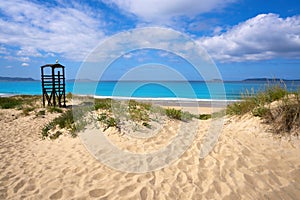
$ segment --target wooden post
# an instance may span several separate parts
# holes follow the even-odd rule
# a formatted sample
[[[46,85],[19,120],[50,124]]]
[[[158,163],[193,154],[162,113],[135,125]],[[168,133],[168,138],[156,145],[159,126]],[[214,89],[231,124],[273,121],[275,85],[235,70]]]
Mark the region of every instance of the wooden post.
[[[44,82],[44,72],[42,67],[41,69],[41,73],[42,85],[42,89],[43,103],[43,107],[45,107],[45,91],[44,87],[45,89]]]
[[[56,98],[55,83],[55,68],[54,67],[50,67],[52,68],[52,95],[54,108],[56,105]]]
[[[59,107],[61,107],[61,88],[62,90],[61,86],[60,73],[60,71],[58,71],[58,79],[57,77],[58,83],[58,102],[59,100],[58,104],[59,102]]]
[[[64,105],[62,106],[66,107],[66,103],[65,92],[65,68],[63,68],[63,91]]]

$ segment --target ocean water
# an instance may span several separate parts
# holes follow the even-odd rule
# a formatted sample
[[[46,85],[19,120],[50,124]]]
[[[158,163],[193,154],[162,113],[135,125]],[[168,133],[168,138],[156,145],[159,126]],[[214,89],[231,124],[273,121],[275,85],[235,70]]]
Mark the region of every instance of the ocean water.
[[[247,90],[254,93],[265,89],[267,86],[279,83],[271,83],[262,81],[240,82],[226,82],[222,83],[218,82],[212,82],[208,83],[202,82],[99,82],[101,83],[93,82],[75,82],[66,81],[66,93],[71,92],[75,94],[86,95],[105,96],[109,97],[113,96],[124,97],[157,98],[177,98],[200,99],[210,100],[213,99],[221,99],[236,100],[240,99],[240,95]],[[19,94],[36,95],[42,95],[41,86],[41,82],[37,81],[33,81],[31,82],[0,82],[0,95],[15,95]],[[287,81],[281,85],[291,91],[294,91],[300,88],[300,81]]]

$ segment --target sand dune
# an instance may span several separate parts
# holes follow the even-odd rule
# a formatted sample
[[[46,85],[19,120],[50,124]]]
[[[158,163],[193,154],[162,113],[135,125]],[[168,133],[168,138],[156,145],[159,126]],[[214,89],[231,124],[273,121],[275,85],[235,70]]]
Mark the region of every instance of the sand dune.
[[[78,137],[74,138],[63,136],[56,140],[41,140],[41,130],[44,125],[56,116],[56,114],[47,114],[46,118],[38,117],[32,115],[23,117],[20,111],[10,110],[0,110],[0,199],[150,199],[298,199],[300,195],[300,139],[289,141],[285,139],[276,139],[267,131],[268,126],[261,123],[259,118],[254,118],[246,115],[242,118],[226,118],[222,133],[218,142],[211,153],[203,159],[199,159],[199,151],[205,134],[210,125],[210,120],[200,122],[197,135],[190,148],[176,161],[162,169],[146,173],[127,173],[112,169],[100,163],[89,153]],[[132,140],[123,138],[112,134],[111,139],[115,141],[122,141],[126,150],[141,152],[158,148],[166,143],[170,138],[165,136],[157,136],[141,147],[138,139]],[[164,131],[173,133],[175,125],[170,127]],[[132,143],[126,146],[124,140]]]

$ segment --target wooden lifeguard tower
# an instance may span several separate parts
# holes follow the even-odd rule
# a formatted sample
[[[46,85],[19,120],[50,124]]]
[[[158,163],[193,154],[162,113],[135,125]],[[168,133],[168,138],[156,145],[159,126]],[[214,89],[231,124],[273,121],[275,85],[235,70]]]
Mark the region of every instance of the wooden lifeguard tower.
[[[46,100],[48,106],[53,106],[66,107],[65,88],[65,67],[57,62],[56,60],[56,64],[48,64],[41,66],[41,77],[42,85],[43,103],[44,108],[45,106]]]

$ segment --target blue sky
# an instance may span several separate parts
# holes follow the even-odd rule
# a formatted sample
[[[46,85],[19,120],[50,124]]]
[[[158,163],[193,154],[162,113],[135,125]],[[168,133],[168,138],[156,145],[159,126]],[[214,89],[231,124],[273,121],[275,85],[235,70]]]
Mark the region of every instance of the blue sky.
[[[247,78],[262,77],[292,79],[300,79],[300,2],[295,0],[288,1],[278,0],[255,1],[251,0],[212,0],[208,1],[200,0],[101,0],[80,1],[76,0],[61,0],[43,1],[11,0],[7,1],[1,0],[0,7],[0,76],[21,77],[32,77],[39,80],[40,74],[39,66],[49,63],[54,63],[57,58],[67,69],[67,78],[75,78],[79,68],[87,56],[102,42],[114,35],[131,29],[147,27],[167,27],[183,33],[190,37],[206,50],[215,63],[224,80],[241,80]],[[181,73],[186,74],[188,79],[197,79],[192,68],[182,62],[181,58],[174,59],[174,55],[165,56],[165,52],[154,51],[143,51],[139,53],[125,55],[126,59],[114,61],[114,70],[111,74],[107,73],[106,79],[115,79],[126,68],[134,67],[138,64],[146,66],[154,62],[158,65],[170,65],[176,70],[181,63]]]

